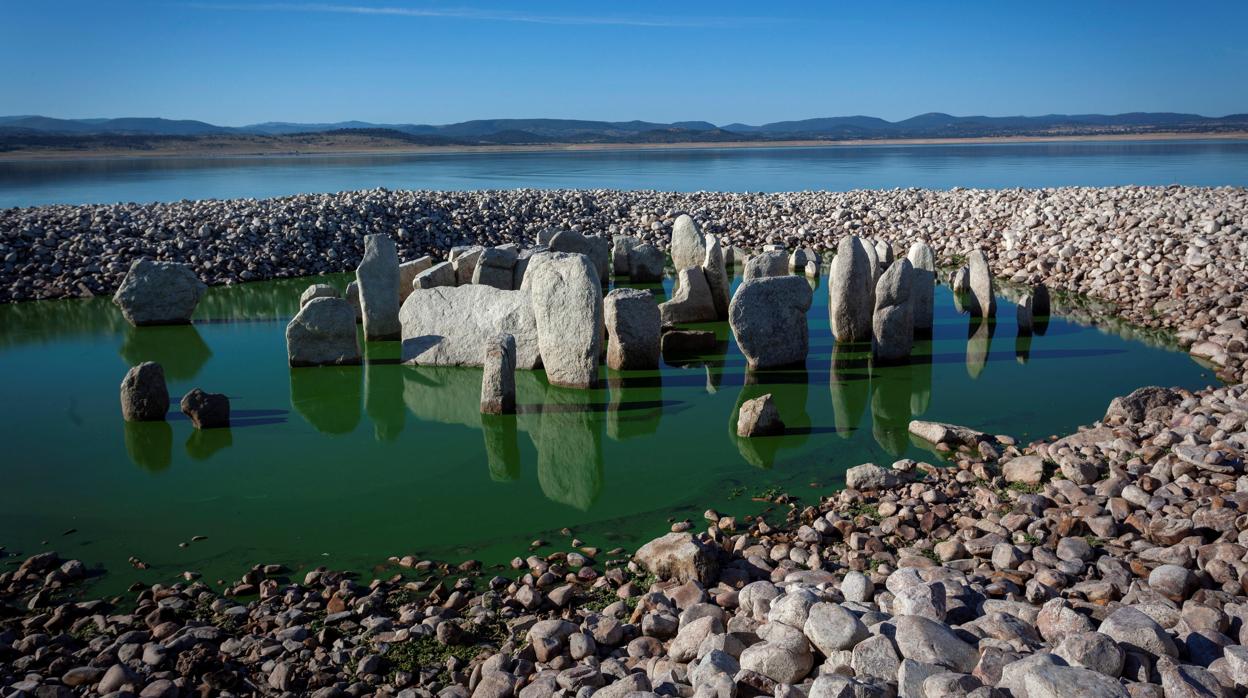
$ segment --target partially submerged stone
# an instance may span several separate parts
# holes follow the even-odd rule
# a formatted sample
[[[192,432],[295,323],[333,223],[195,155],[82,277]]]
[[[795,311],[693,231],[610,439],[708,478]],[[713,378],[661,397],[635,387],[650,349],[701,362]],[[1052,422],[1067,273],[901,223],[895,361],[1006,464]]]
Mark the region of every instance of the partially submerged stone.
[[[665,259],[664,253],[652,244],[640,244],[634,248],[630,257],[630,280],[635,283],[654,283],[662,280],[664,271]]]
[[[641,244],[641,240],[633,236],[621,235],[613,236],[611,254],[612,274],[616,276],[631,276],[631,255],[634,249]]]
[[[480,408],[482,414],[514,414],[516,407],[515,371],[516,367],[516,339],[510,334],[502,333],[488,341],[482,361],[483,367]]]
[[[143,362],[129,369],[123,379],[120,389],[120,399],[123,418],[127,421],[164,421],[169,408],[170,402],[163,369],[160,364],[153,362]]]
[[[828,277],[829,299],[829,313],[833,336],[839,342],[853,343],[870,341],[872,334],[872,321],[874,309],[875,274],[864,243],[856,237],[850,236],[841,240],[830,267]]]
[[[738,288],[730,304],[729,321],[736,340],[751,370],[785,366],[805,362],[809,341],[809,331],[805,315],[812,301],[812,290],[804,278],[793,276],[762,278],[744,282]]]
[[[415,365],[460,366],[479,366],[490,341],[501,332],[514,336],[517,349],[516,368],[533,369],[539,365],[538,333],[535,315],[527,295],[520,291],[503,291],[489,286],[471,285],[456,287],[438,287],[414,290],[400,312],[402,331],[401,361]]]
[[[719,320],[727,319],[730,296],[730,283],[731,279],[727,271],[720,243],[714,235],[705,235],[705,242],[706,253],[702,266],[715,310],[715,317]]]
[[[230,426],[230,406],[228,397],[223,394],[208,393],[199,388],[194,388],[185,395],[180,402],[180,411],[188,417],[196,429],[226,428]]]
[[[199,301],[207,290],[207,286],[200,280],[190,266],[171,262],[159,262],[146,259],[138,259],[133,262],[126,276],[113,296],[113,301],[121,310],[127,321],[136,326],[179,324],[189,323],[193,312]]]
[[[652,294],[647,291],[638,289],[617,288],[608,293],[604,300],[604,317],[608,336],[607,365],[614,370],[656,369],[659,365],[662,321],[658,307]]]
[[[873,353],[877,360],[884,362],[897,362],[909,357],[913,344],[914,325],[911,300],[912,276],[913,267],[907,258],[903,258],[893,263],[880,278],[875,290],[875,305],[872,329]]]
[[[737,435],[741,437],[749,437],[779,435],[784,432],[785,426],[776,408],[772,395],[769,393],[744,402],[739,409],[737,425]]]
[[[355,312],[348,300],[332,297],[320,297],[312,300],[302,307],[286,328],[286,336],[289,365],[293,367],[358,364],[361,356],[357,337]]]
[[[786,276],[788,272],[788,257],[783,250],[776,251],[765,251],[748,259],[743,272],[743,280],[747,281],[755,279]]]
[[[365,338],[371,341],[384,341],[399,340],[401,332],[399,321],[399,264],[397,250],[393,241],[386,234],[372,234],[365,237],[365,250],[363,258],[356,272],[360,292]]]
[[[994,283],[986,255],[980,250],[974,250],[968,256],[969,276],[969,283],[972,302],[972,315],[987,319],[992,318],[995,314],[996,307]]]
[[[913,244],[906,255],[912,266],[911,303],[915,331],[921,334],[929,334],[933,326],[934,304],[934,291],[936,280],[935,256],[931,247],[925,242],[920,241]]]
[[[589,259],[586,255],[554,252],[547,252],[533,256],[525,275],[523,291],[529,295],[536,323],[539,350],[547,378],[552,385],[581,388],[592,388],[597,382],[604,324],[601,284]]]
[[[357,324],[362,323],[363,318],[358,281],[352,280],[347,286],[345,296],[346,299],[351,305],[355,314]]]
[[[716,320],[716,311],[712,293],[705,274],[701,267],[679,269],[673,294],[671,299],[659,305],[659,309],[663,324],[709,322]]]

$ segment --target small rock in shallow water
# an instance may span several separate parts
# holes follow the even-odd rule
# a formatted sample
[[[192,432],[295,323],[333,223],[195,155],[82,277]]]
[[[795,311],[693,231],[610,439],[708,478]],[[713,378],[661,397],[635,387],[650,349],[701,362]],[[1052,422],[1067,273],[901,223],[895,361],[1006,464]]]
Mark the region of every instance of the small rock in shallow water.
[[[181,412],[189,417],[195,428],[200,429],[223,428],[230,426],[230,406],[228,397],[223,394],[206,393],[201,388],[194,388],[183,397],[180,403]]]

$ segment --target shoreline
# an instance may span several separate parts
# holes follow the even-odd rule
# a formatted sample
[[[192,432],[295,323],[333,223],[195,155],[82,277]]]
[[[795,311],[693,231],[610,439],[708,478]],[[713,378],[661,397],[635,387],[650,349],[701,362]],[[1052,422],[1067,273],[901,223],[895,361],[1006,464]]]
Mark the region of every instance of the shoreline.
[[[472,146],[419,146],[385,145],[373,147],[359,147],[348,145],[331,145],[295,151],[277,148],[260,150],[239,146],[220,149],[158,150],[139,152],[128,149],[100,150],[23,150],[0,152],[0,162],[21,162],[150,159],[215,159],[341,157],[391,155],[395,156],[457,154],[611,152],[728,149],[770,149],[964,145],[1004,145],[1013,144],[1174,141],[1247,141],[1248,132],[1210,133],[1159,132],[1146,134],[1117,134],[1050,136],[1018,136],[951,138],[760,141],[659,143],[494,145]]]

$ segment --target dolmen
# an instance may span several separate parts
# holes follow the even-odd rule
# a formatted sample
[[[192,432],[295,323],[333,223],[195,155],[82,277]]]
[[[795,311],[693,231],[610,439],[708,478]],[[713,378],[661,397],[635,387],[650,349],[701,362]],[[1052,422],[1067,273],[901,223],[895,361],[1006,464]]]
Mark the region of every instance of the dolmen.
[[[872,247],[854,235],[840,240],[828,274],[829,313],[832,332],[837,342],[854,343],[870,341],[872,336],[872,320],[874,309],[875,278],[873,256],[869,251]]]
[[[140,259],[134,261],[113,297],[113,301],[120,309],[127,321],[136,326],[186,324],[190,322],[192,314],[207,288],[190,266],[177,263]]]
[[[741,284],[732,298],[729,313],[730,326],[750,370],[774,368],[804,363],[808,352],[809,336],[806,314],[810,307],[813,293],[810,285],[805,278],[787,275],[752,279]]]

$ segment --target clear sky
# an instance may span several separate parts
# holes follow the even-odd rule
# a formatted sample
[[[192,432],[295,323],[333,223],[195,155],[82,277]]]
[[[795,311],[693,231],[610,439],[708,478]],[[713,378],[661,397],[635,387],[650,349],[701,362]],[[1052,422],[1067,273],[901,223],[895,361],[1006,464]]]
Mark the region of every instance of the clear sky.
[[[387,123],[445,123],[476,118],[529,117],[757,123],[822,116],[865,114],[895,120],[930,111],[995,115],[1181,110],[1209,115],[1248,112],[1248,0],[1204,2],[937,2],[685,2],[641,0],[625,3],[578,1],[520,3],[495,0],[340,0],[320,3],[220,1],[0,0],[0,114],[39,114],[66,118],[136,116],[199,119],[227,126],[273,120],[319,122],[353,119]]]

